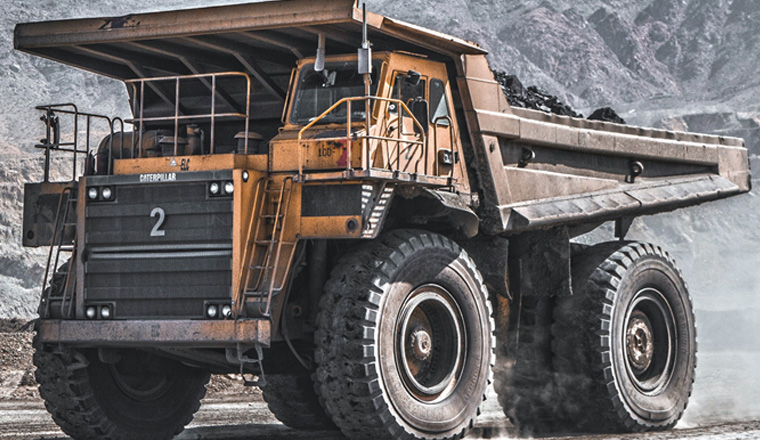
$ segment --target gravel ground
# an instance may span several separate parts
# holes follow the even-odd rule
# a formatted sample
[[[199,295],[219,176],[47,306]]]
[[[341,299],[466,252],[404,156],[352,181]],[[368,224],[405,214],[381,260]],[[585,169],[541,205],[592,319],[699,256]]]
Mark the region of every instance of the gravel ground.
[[[760,401],[756,398],[760,385],[760,351],[708,351],[700,354],[695,386],[689,407],[683,419],[675,430],[663,433],[625,435],[572,437],[573,440],[753,440],[760,439]],[[208,387],[208,393],[194,421],[178,439],[262,440],[283,439],[341,439],[338,432],[324,432],[308,433],[291,430],[278,423],[268,410],[258,388],[244,387],[238,375],[214,375]],[[24,321],[0,320],[0,440],[61,439],[65,438],[47,413],[37,391],[34,375],[31,347],[33,332],[21,331]],[[513,438],[515,432],[503,415],[492,390],[475,427],[468,439]]]

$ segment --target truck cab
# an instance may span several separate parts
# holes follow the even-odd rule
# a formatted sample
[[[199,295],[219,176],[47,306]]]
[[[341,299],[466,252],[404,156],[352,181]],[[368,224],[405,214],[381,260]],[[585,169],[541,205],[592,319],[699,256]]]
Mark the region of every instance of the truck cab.
[[[401,176],[428,175],[438,186],[451,184],[457,191],[470,193],[467,174],[460,157],[461,145],[447,69],[444,63],[432,61],[423,56],[405,53],[383,52],[374,55],[369,94],[365,94],[364,77],[357,73],[357,59],[355,55],[327,58],[324,71],[314,72],[314,59],[307,58],[299,62],[281,133],[272,140],[270,169],[274,172],[298,170],[309,174],[308,181],[330,177],[323,172],[348,170],[387,171]],[[348,144],[354,145],[349,154]],[[366,114],[369,107],[369,122]],[[297,158],[301,163],[292,163]]]

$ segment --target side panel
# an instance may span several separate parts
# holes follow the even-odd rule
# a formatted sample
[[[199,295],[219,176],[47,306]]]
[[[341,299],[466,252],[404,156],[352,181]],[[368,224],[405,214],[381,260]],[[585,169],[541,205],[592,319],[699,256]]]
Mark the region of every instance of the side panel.
[[[458,84],[464,109],[467,125],[469,129],[476,163],[472,164],[478,173],[478,178],[487,208],[499,206],[504,204],[511,199],[511,188],[505,172],[498,138],[489,134],[482,132],[478,112],[482,110],[498,113],[511,114],[511,110],[500,88],[499,84],[495,81],[487,60],[484,55],[463,55],[457,64]],[[492,218],[483,219],[487,230],[500,230],[506,221],[494,210],[490,209]]]
[[[23,246],[30,247],[49,246],[53,238],[56,219],[62,194],[66,188],[73,186],[76,194],[76,182],[58,183],[43,182],[26,184],[24,190],[23,240]],[[64,231],[63,243],[71,243],[74,237],[74,227],[66,227]],[[75,220],[76,214],[75,210],[71,208],[69,218],[65,221],[72,224]]]
[[[345,184],[315,184],[301,186],[300,211],[300,238],[363,238],[363,232],[369,225],[368,212],[376,202],[374,195],[374,185],[364,185],[357,183],[349,183]]]

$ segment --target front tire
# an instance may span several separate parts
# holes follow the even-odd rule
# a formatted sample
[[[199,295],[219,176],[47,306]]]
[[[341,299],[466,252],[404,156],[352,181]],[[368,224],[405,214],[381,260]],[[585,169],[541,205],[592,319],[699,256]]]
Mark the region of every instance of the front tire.
[[[37,369],[35,375],[40,387],[40,393],[54,420],[66,434],[77,440],[83,439],[134,440],[168,440],[183,430],[200,406],[200,400],[204,397],[210,374],[206,371],[192,368],[178,362],[135,350],[124,350],[120,352],[120,361],[113,363],[102,363],[95,349],[76,350],[59,346],[45,346],[35,336],[33,361]]]
[[[696,368],[696,327],[690,296],[681,274],[672,258],[660,248],[651,244],[634,243],[608,243],[590,248],[573,260],[574,296],[558,298],[554,316],[553,337],[554,364],[560,379],[565,378],[564,388],[570,408],[579,408],[579,412],[571,412],[570,418],[585,430],[600,432],[638,432],[671,429],[682,416],[691,393]]]
[[[473,424],[491,377],[494,354],[493,325],[487,291],[473,262],[455,242],[437,234],[419,231],[393,231],[343,258],[332,273],[321,302],[316,336],[317,390],[334,422],[347,437],[354,439],[450,439],[463,437]]]

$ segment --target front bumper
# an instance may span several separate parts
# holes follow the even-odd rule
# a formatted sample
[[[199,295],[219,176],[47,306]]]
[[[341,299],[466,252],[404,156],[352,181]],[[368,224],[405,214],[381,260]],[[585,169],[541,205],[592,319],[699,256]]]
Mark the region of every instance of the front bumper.
[[[271,323],[267,320],[247,319],[243,320],[221,320],[217,321],[191,320],[139,320],[117,321],[53,320],[41,320],[37,325],[37,331],[42,343],[59,343],[74,346],[115,347],[193,347],[202,348],[221,347],[235,347],[238,343],[248,345],[259,344],[269,347],[271,336]]]

